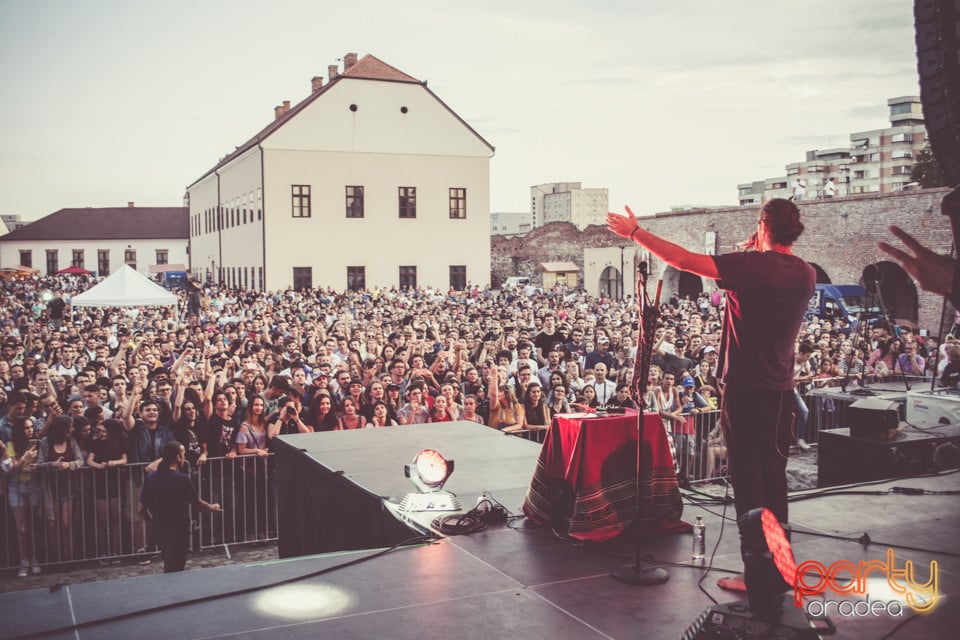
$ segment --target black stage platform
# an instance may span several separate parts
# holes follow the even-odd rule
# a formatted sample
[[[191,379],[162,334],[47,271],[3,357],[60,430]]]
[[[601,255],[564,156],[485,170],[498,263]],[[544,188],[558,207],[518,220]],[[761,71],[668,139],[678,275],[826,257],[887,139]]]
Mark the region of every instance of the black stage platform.
[[[475,534],[396,550],[376,557],[373,550],[339,552],[267,563],[75,585],[52,592],[40,590],[0,594],[0,637],[15,637],[169,604],[175,608],[45,636],[66,639],[138,638],[368,638],[383,639],[464,638],[677,638],[711,602],[697,587],[703,568],[669,567],[670,579],[664,585],[648,587],[624,585],[610,577],[610,572],[633,559],[633,542],[623,538],[607,543],[575,547],[546,528],[528,527],[522,519]],[[790,507],[796,560],[818,560],[827,566],[837,561],[884,560],[889,544],[914,548],[895,548],[898,569],[906,559],[915,562],[918,580],[926,580],[930,560],[938,560],[940,602],[931,613],[915,617],[892,637],[914,639],[953,638],[960,627],[960,610],[955,601],[960,588],[960,558],[929,550],[956,552],[960,518],[960,501],[952,495],[835,495],[796,501]],[[538,454],[538,446],[488,430],[451,425],[426,426],[321,434],[286,439],[370,495],[388,495],[397,500],[408,490],[399,468],[421,448],[432,445],[457,462],[448,486],[470,507],[484,489],[517,513]],[[720,539],[713,564],[716,569],[740,570],[739,545],[734,524],[728,519],[721,538],[721,508],[686,505],[684,518],[689,521],[702,514],[707,525],[708,554]],[[840,639],[882,638],[904,619],[882,616],[857,618],[832,615]],[[658,560],[690,564],[690,535],[664,535],[645,541],[644,550]],[[949,492],[960,489],[960,473],[899,480],[857,488],[882,492],[895,485]],[[716,587],[716,579],[727,574],[715,571],[703,581],[704,589],[722,603],[739,598]],[[272,583],[333,568],[365,557],[369,559],[281,587],[265,588]],[[874,542],[868,549],[854,541],[817,537],[808,530],[854,539],[866,532]],[[186,601],[262,585],[253,592],[195,604]],[[893,598],[891,593],[873,592],[870,600]],[[855,599],[831,594],[835,600]]]
[[[531,480],[540,445],[470,422],[454,422],[412,426],[401,429],[371,429],[285,436],[275,445],[279,498],[280,530],[279,549],[281,558],[342,550],[366,549],[396,544],[418,534],[418,528],[400,522],[382,505],[385,500],[397,504],[415,488],[403,475],[403,465],[411,462],[420,450],[432,448],[455,463],[455,470],[444,488],[457,495],[464,509],[472,508],[483,491],[489,491],[511,508],[519,508]]]

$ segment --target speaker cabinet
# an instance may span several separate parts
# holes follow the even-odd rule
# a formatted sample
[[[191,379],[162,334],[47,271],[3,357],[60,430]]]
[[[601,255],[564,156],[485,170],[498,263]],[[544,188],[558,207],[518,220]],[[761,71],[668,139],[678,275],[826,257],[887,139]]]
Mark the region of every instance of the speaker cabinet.
[[[951,443],[960,446],[960,426],[946,425],[922,431],[910,429],[889,440],[874,437],[852,436],[849,429],[824,430],[819,432],[818,473],[818,486],[823,487],[917,475],[938,470],[933,458],[939,446]]]
[[[960,80],[960,0],[915,0],[914,11],[918,69],[924,121],[932,150],[939,163],[947,186],[960,186]]]
[[[879,435],[897,429],[899,424],[902,410],[902,403],[876,398],[864,398],[854,402],[847,408],[845,417],[846,425],[850,430],[851,435],[857,437]]]

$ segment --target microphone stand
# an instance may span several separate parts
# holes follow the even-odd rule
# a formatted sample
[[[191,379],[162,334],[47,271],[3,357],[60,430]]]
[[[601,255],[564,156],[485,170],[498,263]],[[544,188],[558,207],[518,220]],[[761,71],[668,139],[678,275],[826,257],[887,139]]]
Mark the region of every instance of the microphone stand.
[[[870,275],[873,275],[873,282],[872,287],[875,291],[880,308],[884,319],[891,328],[895,327],[890,316],[884,301],[880,285],[879,269],[874,267]],[[910,392],[911,386],[905,374],[902,374],[905,390]]]
[[[646,407],[645,396],[653,343],[652,339],[659,311],[660,284],[658,286],[655,305],[650,309],[646,293],[647,262],[641,262],[637,270],[638,336],[637,354],[634,364],[634,374],[632,389],[638,409],[638,429],[636,475],[636,515],[634,521],[636,546],[634,564],[620,566],[612,574],[615,579],[628,584],[649,586],[665,583],[669,578],[669,574],[661,567],[644,566],[641,552],[642,536],[640,530],[640,525],[642,506],[643,451],[645,418],[644,411]]]
[[[856,345],[861,344],[866,345],[865,352],[870,346],[868,342],[869,310],[873,308],[874,297],[876,297],[884,319],[892,329],[892,324],[887,316],[879,291],[875,265],[869,265],[864,272],[864,295],[857,323],[857,329],[851,340],[853,354],[847,365],[847,369],[841,383],[841,392],[846,394],[851,371],[856,361]],[[868,377],[866,367],[868,357],[865,353],[859,388],[851,391],[851,395],[858,396],[872,396],[876,393],[868,389]],[[842,358],[846,359],[846,354],[842,354]]]

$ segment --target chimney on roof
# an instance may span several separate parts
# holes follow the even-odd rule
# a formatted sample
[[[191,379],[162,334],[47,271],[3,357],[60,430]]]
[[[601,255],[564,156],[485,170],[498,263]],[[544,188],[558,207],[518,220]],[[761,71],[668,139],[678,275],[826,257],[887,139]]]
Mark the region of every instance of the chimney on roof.
[[[275,106],[275,120],[278,120],[284,116],[290,109],[290,100],[284,100],[281,105]]]
[[[133,201],[128,201],[127,205],[129,209],[130,208],[135,208],[135,202]]]
[[[323,76],[314,76],[311,80],[312,92],[316,92],[323,87]]]
[[[332,65],[328,65],[328,73],[329,81],[332,82],[336,78],[337,78],[339,74],[338,65],[334,64]]]
[[[344,65],[344,71],[348,70],[357,63],[357,57],[358,57],[356,53],[348,53],[343,57]]]

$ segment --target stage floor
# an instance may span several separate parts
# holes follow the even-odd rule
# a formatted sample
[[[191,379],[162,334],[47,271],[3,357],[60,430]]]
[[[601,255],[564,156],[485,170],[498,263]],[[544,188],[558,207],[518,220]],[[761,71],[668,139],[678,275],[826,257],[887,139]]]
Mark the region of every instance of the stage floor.
[[[144,638],[375,638],[379,639],[468,638],[677,638],[711,602],[696,585],[705,569],[690,566],[690,535],[664,535],[644,541],[643,550],[657,561],[689,565],[667,567],[671,578],[662,586],[627,586],[609,576],[614,569],[633,562],[633,540],[623,538],[603,544],[576,546],[549,530],[519,520],[472,535],[448,538],[435,543],[399,549],[377,556],[374,550],[341,552],[265,563],[73,585],[55,591],[37,590],[0,594],[0,638],[34,634],[63,639]],[[960,564],[956,541],[960,525],[960,501],[952,495],[843,495],[833,487],[827,496],[796,500],[817,490],[792,494],[791,515],[796,561],[816,560],[828,567],[836,561],[885,560],[889,544],[914,548],[895,547],[897,569],[908,559],[915,563],[917,581],[926,581],[931,559],[937,561],[940,599],[934,610],[907,623],[894,637],[924,639],[953,637],[960,624],[960,609],[954,601],[960,591]],[[742,568],[731,504],[721,536],[722,506],[700,507],[685,499],[684,519],[691,522],[701,514],[707,526],[708,557],[716,545],[712,572],[703,582],[704,589],[720,603],[742,598],[717,588],[716,579]],[[914,613],[904,605],[903,617],[831,615],[837,628],[836,639],[880,638]],[[960,490],[960,473],[896,480],[856,489],[883,492],[896,485],[936,492]],[[474,479],[517,515],[524,492],[501,477]],[[511,447],[510,467],[516,469],[520,459],[529,456],[527,476],[532,476],[539,446],[495,434]],[[111,622],[48,634],[50,630],[118,616]],[[197,603],[187,602],[249,587],[253,592]],[[475,446],[470,452],[460,452],[454,477],[471,457],[480,459]],[[324,448],[345,450],[345,439],[310,450],[320,459]],[[272,583],[323,571],[327,572],[279,587]],[[894,593],[871,593],[871,601],[893,599]],[[866,532],[874,543],[866,548],[855,540]],[[169,608],[151,613],[131,613],[166,604]],[[831,593],[827,597],[836,601],[860,599]],[[831,534],[851,540],[819,537],[808,532]]]

